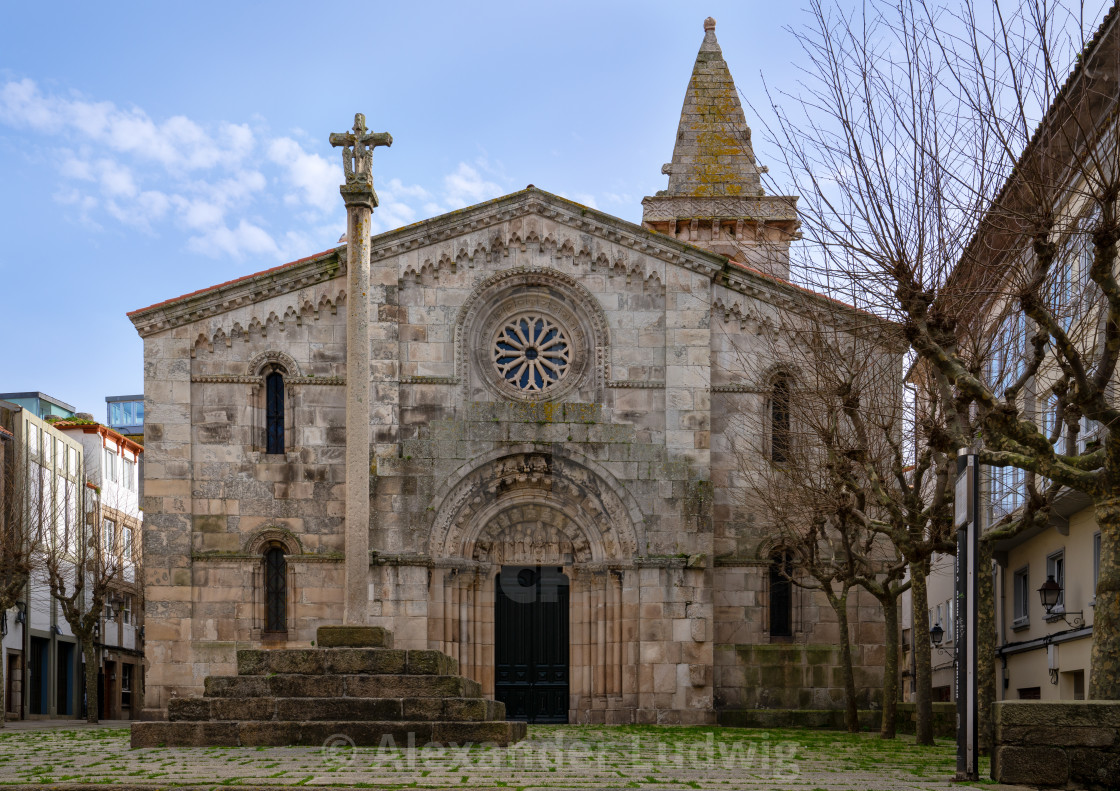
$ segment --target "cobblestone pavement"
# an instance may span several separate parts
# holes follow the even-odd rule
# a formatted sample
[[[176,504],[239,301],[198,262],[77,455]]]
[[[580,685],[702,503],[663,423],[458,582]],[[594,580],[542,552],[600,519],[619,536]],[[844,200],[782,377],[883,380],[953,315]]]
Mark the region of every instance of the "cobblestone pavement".
[[[56,785],[150,789],[174,787],[209,788],[221,785],[268,787],[295,785],[438,789],[736,789],[789,789],[799,791],[946,789],[963,787],[950,782],[954,766],[954,745],[944,741],[931,748],[916,748],[911,736],[884,743],[871,734],[854,735],[809,730],[755,730],[637,726],[533,726],[527,740],[509,749],[454,745],[410,749],[408,744],[352,749],[342,733],[320,748],[162,748],[130,749],[127,729],[15,730],[0,733],[0,787]],[[1013,789],[988,783],[987,788]]]

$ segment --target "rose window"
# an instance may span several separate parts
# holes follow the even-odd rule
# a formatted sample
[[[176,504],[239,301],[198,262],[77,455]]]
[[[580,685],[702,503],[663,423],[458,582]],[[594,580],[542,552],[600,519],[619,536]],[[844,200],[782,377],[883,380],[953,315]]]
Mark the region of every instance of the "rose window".
[[[568,339],[563,329],[549,318],[539,314],[524,314],[510,320],[501,326],[495,338],[492,353],[493,361],[500,376],[511,385],[524,392],[537,393],[545,391],[560,381],[567,372],[571,359],[571,352]]]

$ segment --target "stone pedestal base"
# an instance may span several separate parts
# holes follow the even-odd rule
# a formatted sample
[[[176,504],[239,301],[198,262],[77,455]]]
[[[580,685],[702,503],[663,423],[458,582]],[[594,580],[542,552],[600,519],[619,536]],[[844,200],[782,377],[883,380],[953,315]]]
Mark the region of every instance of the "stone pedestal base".
[[[391,633],[379,627],[324,627],[317,630],[317,648],[289,650],[242,650],[237,653],[238,676],[207,677],[204,697],[171,700],[168,722],[143,722],[132,725],[132,747],[191,746],[335,745],[417,747],[428,744],[469,743],[509,746],[526,735],[525,723],[505,721],[505,704],[483,697],[479,683],[457,675],[457,663],[445,654],[430,650],[393,650]]]

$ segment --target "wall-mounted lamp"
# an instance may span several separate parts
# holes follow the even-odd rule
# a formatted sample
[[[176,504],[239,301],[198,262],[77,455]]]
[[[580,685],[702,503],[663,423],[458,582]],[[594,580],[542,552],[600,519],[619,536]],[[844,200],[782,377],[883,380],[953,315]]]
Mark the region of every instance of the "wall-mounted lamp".
[[[1070,626],[1077,628],[1083,627],[1085,623],[1083,616],[1083,611],[1064,611],[1057,613],[1052,612],[1057,605],[1062,593],[1062,586],[1055,579],[1053,575],[1048,575],[1047,579],[1038,590],[1042,605],[1048,617],[1052,615],[1058,616]],[[1072,622],[1068,616],[1073,616]]]
[[[930,634],[931,644],[934,649],[943,653],[949,654],[953,654],[953,651],[941,647],[945,632],[944,628],[938,623],[935,624],[930,630]]]
[[[22,601],[17,601],[16,604],[17,613],[14,621],[19,624],[26,624],[26,616],[25,612],[26,608],[26,602]]]

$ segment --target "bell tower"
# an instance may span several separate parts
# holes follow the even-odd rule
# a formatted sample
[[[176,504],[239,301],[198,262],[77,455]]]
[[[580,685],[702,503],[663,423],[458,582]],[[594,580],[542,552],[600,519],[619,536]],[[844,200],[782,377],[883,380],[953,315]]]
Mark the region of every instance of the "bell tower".
[[[715,36],[715,20],[709,16],[704,23],[705,34],[687,87],[671,163],[663,165],[662,172],[669,176],[669,188],[643,200],[643,227],[728,257],[782,279],[789,278],[789,244],[797,232],[796,196],[767,196],[760,181],[767,168],[757,165],[751,141],[751,136],[733,79]]]

